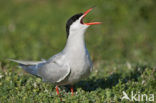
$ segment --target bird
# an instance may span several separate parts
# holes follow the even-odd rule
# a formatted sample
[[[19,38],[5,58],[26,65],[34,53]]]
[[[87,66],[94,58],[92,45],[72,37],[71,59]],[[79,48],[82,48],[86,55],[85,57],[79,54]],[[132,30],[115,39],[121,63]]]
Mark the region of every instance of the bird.
[[[86,47],[85,40],[85,32],[90,25],[94,25],[101,24],[101,22],[94,22],[86,23],[83,21],[84,17],[94,8],[91,8],[89,9],[83,13],[80,13],[76,14],[69,19],[66,23],[67,40],[64,49],[55,55],[51,57],[47,60],[35,61],[24,61],[22,60],[8,59],[19,64],[20,68],[21,67],[27,72],[38,77],[42,78],[42,80],[48,82],[52,83],[56,85],[56,87],[55,87],[57,95],[60,95],[58,87],[64,85],[71,85],[70,90],[73,97],[73,93],[74,95],[73,85],[78,82],[84,78],[88,77],[92,70],[93,66],[89,53]]]

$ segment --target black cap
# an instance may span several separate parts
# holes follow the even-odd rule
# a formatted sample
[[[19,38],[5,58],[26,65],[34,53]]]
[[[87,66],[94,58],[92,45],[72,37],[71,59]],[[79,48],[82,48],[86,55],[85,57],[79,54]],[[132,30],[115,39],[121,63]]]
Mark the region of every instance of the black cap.
[[[83,14],[84,13],[78,13],[80,14],[76,14],[69,19],[68,20],[66,23],[66,27],[67,37],[67,39],[69,35],[69,31],[70,27],[73,23],[74,22],[80,18]]]

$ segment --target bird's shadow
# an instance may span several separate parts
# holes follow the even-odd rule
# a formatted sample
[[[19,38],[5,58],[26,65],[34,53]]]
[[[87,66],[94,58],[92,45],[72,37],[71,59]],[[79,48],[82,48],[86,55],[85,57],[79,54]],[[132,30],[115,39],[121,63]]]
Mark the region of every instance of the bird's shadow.
[[[111,88],[119,83],[119,81],[120,79],[122,83],[125,83],[132,80],[137,81],[138,81],[138,79],[145,70],[146,68],[146,66],[142,66],[141,68],[137,66],[136,66],[133,71],[128,74],[128,75],[123,77],[123,73],[125,72],[119,73],[115,72],[109,76],[105,78],[100,78],[92,77],[92,78],[88,80],[84,80],[79,82],[76,84],[75,85],[75,89],[77,88],[81,88],[85,91],[94,91],[98,88],[102,88],[103,89],[108,88],[112,89]],[[69,87],[68,85],[67,87]]]

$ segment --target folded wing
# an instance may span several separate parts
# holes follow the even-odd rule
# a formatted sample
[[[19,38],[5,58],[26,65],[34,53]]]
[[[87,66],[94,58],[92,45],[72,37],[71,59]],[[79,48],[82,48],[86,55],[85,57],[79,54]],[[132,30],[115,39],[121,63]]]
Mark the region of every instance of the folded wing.
[[[57,83],[63,80],[69,75],[71,70],[69,66],[67,65],[61,65],[55,62],[48,62],[46,63],[39,68],[38,71],[38,75],[44,79],[46,81],[48,81],[53,83]]]

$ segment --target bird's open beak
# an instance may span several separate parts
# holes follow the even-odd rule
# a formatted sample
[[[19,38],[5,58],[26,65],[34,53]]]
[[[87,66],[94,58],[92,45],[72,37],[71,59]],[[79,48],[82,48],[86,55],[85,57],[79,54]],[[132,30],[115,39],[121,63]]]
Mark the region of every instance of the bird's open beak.
[[[94,8],[91,8],[89,9],[85,12],[84,13],[82,17],[80,22],[82,23],[80,24],[89,25],[94,25],[101,24],[101,22],[96,22],[84,23],[83,21],[84,17]]]

